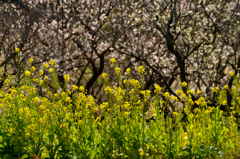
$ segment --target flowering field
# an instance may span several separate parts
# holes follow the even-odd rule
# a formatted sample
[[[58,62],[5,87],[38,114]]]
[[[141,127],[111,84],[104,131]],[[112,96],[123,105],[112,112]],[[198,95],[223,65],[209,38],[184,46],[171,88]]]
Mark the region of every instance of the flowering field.
[[[163,94],[160,86],[156,84],[154,92],[147,90],[143,90],[145,69],[141,65],[138,69],[141,79],[137,80],[131,78],[131,69],[126,69],[127,77],[123,79],[120,68],[115,67],[115,75],[119,80],[114,88],[108,80],[108,75],[103,73],[101,79],[105,86],[106,102],[99,104],[95,100],[91,95],[87,95],[84,87],[73,85],[68,89],[67,84],[70,79],[69,75],[65,74],[65,89],[60,89],[56,76],[53,59],[49,63],[45,63],[42,70],[34,76],[35,68],[33,67],[25,71],[24,82],[16,88],[12,82],[13,77],[9,76],[5,82],[4,88],[10,87],[8,93],[3,88],[0,92],[0,158],[7,159],[11,158],[22,159],[26,158],[39,159],[47,158],[51,159],[58,158],[68,158],[72,159],[77,158],[112,158],[235,158],[240,157],[240,152],[239,119],[235,116],[240,113],[237,84],[234,90],[231,90],[226,86],[224,90],[214,87],[212,91],[217,92],[231,91],[234,97],[233,107],[229,108],[229,113],[225,113],[221,109],[222,106],[227,104],[223,94],[216,99],[220,104],[216,107],[212,107],[208,106],[200,91],[195,92],[189,89],[187,82],[181,83],[188,91],[177,90],[176,93],[182,98],[170,97],[168,92]],[[168,103],[169,100],[180,106],[174,110],[169,110]],[[193,102],[191,94],[199,94],[199,99]],[[44,71],[49,71],[51,77],[44,76]],[[43,89],[46,93],[39,94],[39,88]],[[50,88],[48,84],[50,82],[54,84],[54,88]],[[198,104],[198,108],[192,109],[193,104]],[[29,59],[30,64],[34,59]],[[114,58],[110,62],[115,63]]]

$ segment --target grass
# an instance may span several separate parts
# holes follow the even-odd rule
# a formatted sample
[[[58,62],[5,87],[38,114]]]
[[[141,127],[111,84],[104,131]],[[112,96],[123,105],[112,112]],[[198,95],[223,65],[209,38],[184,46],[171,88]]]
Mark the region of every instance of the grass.
[[[72,85],[69,90],[64,91],[60,88],[57,80],[55,71],[50,73],[54,90],[48,87],[49,79],[42,74],[34,73],[34,69],[26,70],[24,82],[21,87],[12,87],[11,79],[6,80],[4,87],[0,92],[0,158],[14,158],[18,159],[29,158],[35,159],[74,158],[161,158],[235,158],[240,157],[240,142],[238,128],[238,119],[233,116],[240,113],[239,106],[238,90],[226,90],[232,92],[235,101],[230,109],[230,116],[226,116],[224,112],[220,110],[221,104],[216,107],[208,107],[200,92],[198,91],[200,97],[196,102],[200,108],[190,111],[193,104],[191,95],[196,93],[193,91],[184,92],[179,89],[177,92],[185,106],[178,109],[174,110],[171,116],[164,117],[165,110],[168,109],[168,102],[173,100],[177,106],[180,101],[175,97],[170,97],[169,93],[163,93],[160,86],[156,85],[154,93],[152,93],[148,90],[142,90],[144,83],[144,67],[139,67],[138,71],[142,78],[138,80],[131,78],[131,70],[127,69],[128,75],[123,81],[120,68],[115,68],[117,80],[124,82],[119,82],[119,87],[111,87],[107,74],[103,74],[102,78],[105,85],[105,93],[107,97],[107,101],[99,105],[95,101],[93,97],[86,94],[86,91],[83,86],[79,87]],[[38,94],[38,89],[42,89],[46,92],[44,98]],[[182,122],[183,112],[187,113],[187,120]],[[65,74],[65,85],[66,87],[70,77]],[[10,92],[3,92],[4,88],[11,86]],[[224,104],[224,96],[216,99]],[[45,71],[50,70],[48,66],[44,65]],[[160,98],[160,94],[164,95],[164,99]],[[216,87],[213,91],[220,91]],[[51,67],[54,68],[53,62]],[[188,87],[186,83],[183,84]]]

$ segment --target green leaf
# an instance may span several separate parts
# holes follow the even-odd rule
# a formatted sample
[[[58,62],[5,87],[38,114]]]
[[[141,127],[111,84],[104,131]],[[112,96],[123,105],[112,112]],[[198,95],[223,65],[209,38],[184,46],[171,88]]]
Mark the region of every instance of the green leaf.
[[[23,159],[28,158],[30,157],[26,154],[25,154],[20,158]]]
[[[94,149],[91,151],[91,155],[90,158],[93,159],[94,159],[94,158],[96,154],[96,149]]]

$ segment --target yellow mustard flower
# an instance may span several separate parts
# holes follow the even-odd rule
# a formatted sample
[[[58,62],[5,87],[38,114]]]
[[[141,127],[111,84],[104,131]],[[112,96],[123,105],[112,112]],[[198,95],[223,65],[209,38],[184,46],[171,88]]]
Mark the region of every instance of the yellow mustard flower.
[[[40,80],[39,84],[41,85],[45,82],[43,80]]]
[[[33,58],[29,58],[29,60],[28,61],[32,63],[33,62]]]
[[[113,63],[117,63],[116,62],[115,58],[111,58],[111,62]]]
[[[41,75],[43,75],[44,71],[43,73],[43,70],[40,70],[39,73]]]
[[[121,70],[120,68],[116,67],[115,70],[116,74],[120,74]]]
[[[226,105],[227,103],[227,101],[225,99],[222,103],[222,105]]]
[[[31,72],[35,72],[36,69],[33,65],[30,69]]]
[[[177,116],[178,114],[178,112],[173,112],[173,114],[172,112],[173,116]]]
[[[175,96],[172,97],[173,101],[178,101],[178,98]]]
[[[49,78],[45,75],[44,77],[44,81],[47,81],[48,79]]]
[[[27,132],[25,135],[27,137],[31,136],[29,135],[31,134]]]
[[[215,92],[217,92],[218,88],[219,87],[212,87],[212,91]]]
[[[226,85],[225,84],[224,89],[229,89],[228,85]]]
[[[52,67],[55,63],[54,60],[52,60],[49,62]]]
[[[85,87],[84,86],[80,86],[79,89],[82,93],[83,92],[85,91]]]
[[[144,153],[143,149],[139,149],[138,151],[142,157],[144,154]]]
[[[187,90],[187,94],[194,94],[194,91],[192,90]]]
[[[13,129],[11,127],[8,129],[9,133],[13,133]]]
[[[102,73],[102,78],[105,79],[109,76],[105,73]]]
[[[199,91],[198,89],[197,94],[201,95],[202,93],[200,89]]]
[[[157,84],[155,84],[155,88],[154,93],[160,93],[161,89],[161,87]]]
[[[182,85],[183,87],[187,87],[187,83],[185,82],[183,82]]]
[[[105,93],[108,94],[109,94],[113,93],[113,89],[108,86],[105,88]]]
[[[177,90],[176,93],[179,94],[183,94],[183,91],[179,90]]]
[[[36,127],[36,125],[32,124],[26,128],[28,129],[26,130],[31,131],[29,130],[33,131]]]
[[[126,71],[128,74],[130,73],[131,69],[129,68],[127,68]]]
[[[26,72],[25,70],[25,76],[30,76],[31,74],[31,72],[27,70]]]
[[[54,71],[53,68],[50,68],[49,71],[49,73],[52,73]]]
[[[72,90],[74,91],[78,90],[78,85],[77,87],[74,83],[72,86]]]
[[[101,111],[102,110],[103,110],[108,107],[108,102],[107,102],[100,104]]]
[[[19,53],[20,51],[20,49],[19,48],[15,48],[15,52]]]
[[[44,65],[45,70],[46,69],[48,68],[48,64],[46,62]]]
[[[233,76],[234,74],[231,70],[229,73],[230,76]]]
[[[70,79],[69,75],[67,74],[65,74],[64,77],[65,81],[69,81]]]
[[[139,66],[138,68],[138,72],[141,76],[142,75],[145,73],[145,70],[143,66]]]
[[[165,98],[168,99],[170,98],[170,96],[169,92],[165,92],[164,95]]]
[[[34,97],[36,98],[33,98],[33,102],[37,104],[41,103],[40,102],[40,99],[38,97]]]
[[[125,102],[124,104],[124,108],[127,110],[128,110],[132,107],[131,106],[129,102]]]
[[[183,140],[187,140],[188,139],[188,135],[187,132],[184,132],[182,135]]]
[[[122,82],[125,84],[127,84],[128,80],[126,79]]]
[[[134,79],[131,79],[130,82],[130,84],[136,88],[140,88],[141,87],[139,81]]]

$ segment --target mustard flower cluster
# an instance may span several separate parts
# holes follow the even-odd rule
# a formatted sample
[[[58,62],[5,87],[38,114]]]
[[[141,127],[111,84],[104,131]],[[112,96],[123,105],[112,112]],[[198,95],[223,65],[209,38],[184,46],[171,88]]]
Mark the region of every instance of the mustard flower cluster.
[[[115,69],[116,74],[119,75],[121,73],[121,69],[117,67]]]
[[[113,63],[117,63],[116,62],[115,58],[111,58],[111,62]]]
[[[53,61],[52,59],[49,63],[51,66],[55,65],[54,59]]]
[[[113,89],[108,86],[105,88],[105,93],[108,94],[112,94],[113,93]]]
[[[126,70],[127,74],[129,74],[131,70],[132,69],[128,68]]]
[[[187,87],[187,83],[185,82],[183,82],[182,85],[183,87]]]
[[[30,69],[31,72],[35,72],[36,69],[33,65]]]
[[[27,77],[31,75],[31,72],[29,71],[25,71],[25,76],[27,76]]]
[[[28,61],[32,63],[33,62],[33,58],[29,58],[29,60]]]
[[[103,73],[102,76],[103,79],[105,79],[109,76],[105,73]]]
[[[169,92],[165,92],[164,95],[164,96],[166,99],[167,101],[170,97],[170,96]]]
[[[178,98],[175,96],[172,97],[173,101],[178,101]]]
[[[65,74],[64,77],[65,81],[69,81],[70,79],[69,75],[67,74]]]
[[[212,91],[215,92],[219,91],[218,90],[218,87],[212,87]]]
[[[145,73],[145,68],[143,66],[139,66],[138,68],[138,72],[141,76],[142,75]]]
[[[131,85],[136,88],[140,88],[141,87],[139,81],[134,79],[131,79],[130,82]]]
[[[155,84],[155,88],[154,93],[155,93],[159,94],[161,91],[161,87],[157,84]]]

